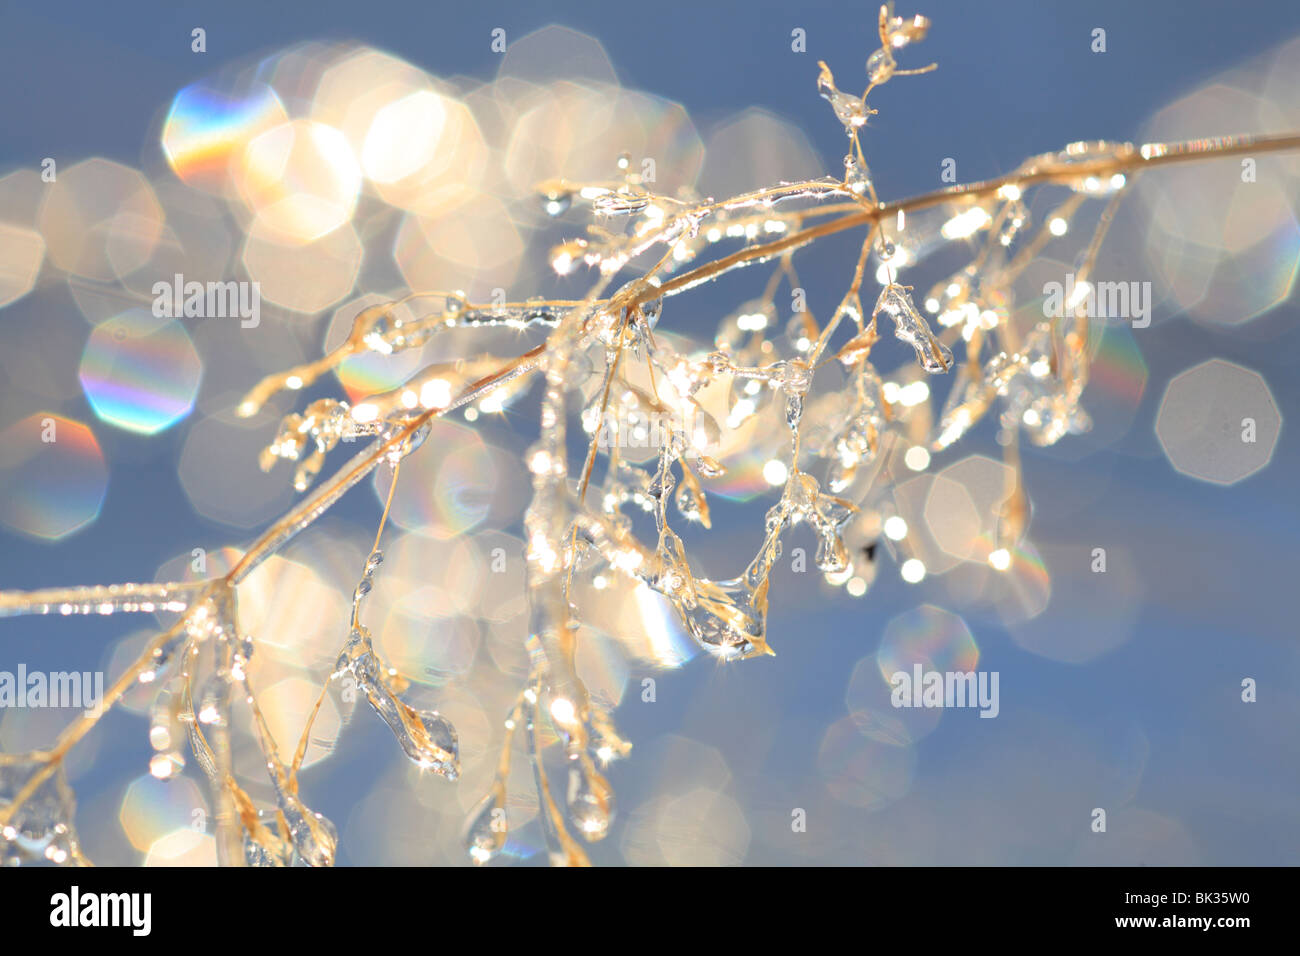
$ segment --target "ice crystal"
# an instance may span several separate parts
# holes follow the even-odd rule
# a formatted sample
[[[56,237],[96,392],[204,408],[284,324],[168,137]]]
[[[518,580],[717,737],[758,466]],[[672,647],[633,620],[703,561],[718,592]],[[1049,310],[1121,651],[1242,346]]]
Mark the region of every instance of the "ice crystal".
[[[1077,261],[1081,282],[1091,269],[1114,207],[1137,171],[1182,157],[1194,147],[1085,143],[1031,159],[1007,178],[889,204],[879,202],[861,146],[873,87],[930,69],[899,70],[897,55],[927,34],[927,18],[896,16],[890,3],[878,13],[879,48],[868,55],[864,93],[844,93],[824,63],[815,84],[850,141],[841,177],[784,183],[719,200],[659,193],[625,153],[608,181],[551,180],[538,186],[542,214],[557,228],[585,218],[585,233],[560,240],[548,257],[553,272],[592,280],[582,299],[473,302],[461,291],[421,291],[359,310],[345,339],[319,359],[264,377],[237,404],[239,416],[256,416],[277,393],[293,396],[356,357],[424,359],[395,386],[343,399],[318,398],[284,415],[258,462],[264,471],[290,461],[301,501],[256,539],[225,574],[200,581],[0,593],[0,615],[160,613],[175,621],[144,648],[122,684],[157,688],[149,712],[150,772],[162,781],[177,778],[191,755],[214,792],[220,860],[253,866],[332,865],[338,856],[338,830],[298,794],[311,719],[294,754],[280,754],[249,675],[258,638],[242,629],[235,587],[378,468],[387,470],[389,497],[375,542],[362,567],[327,686],[358,688],[415,768],[452,781],[461,773],[459,736],[445,715],[409,703],[411,680],[379,654],[365,618],[385,556],[378,546],[404,463],[448,414],[500,411],[532,383],[540,384],[538,428],[524,456],[532,493],[524,518],[527,676],[508,714],[496,774],[464,825],[463,845],[476,865],[498,859],[509,845],[509,768],[517,745],[529,760],[550,859],[560,864],[585,864],[583,845],[607,837],[616,818],[616,794],[601,768],[629,752],[600,696],[588,692],[576,665],[587,591],[616,580],[664,599],[699,646],[724,661],[774,654],[767,620],[775,567],[789,538],[812,534],[816,567],[828,583],[861,597],[908,532],[892,503],[901,460],[917,471],[988,418],[996,422],[1014,483],[998,506],[992,566],[1003,571],[1024,533],[1028,503],[1019,475],[1018,436],[1043,446],[1089,427],[1082,404],[1091,358],[1086,316],[1077,313],[1017,326],[1014,287],[1044,241],[1066,235],[1081,206],[1096,199],[1109,205]],[[5,862],[82,862],[62,758],[94,724],[83,720],[40,756],[0,755],[0,854]],[[761,545],[712,577],[689,552],[685,525],[711,526],[710,495],[751,443],[762,445],[764,480],[781,491],[765,515]],[[777,294],[782,282],[800,294],[795,254],[835,232],[860,241],[858,265],[839,304],[819,322],[805,303],[788,309]],[[718,317],[678,310],[679,295],[745,268],[769,273],[766,291]],[[244,790],[231,750],[236,708],[247,708],[275,801],[260,807]],[[431,362],[420,349],[465,331],[545,336],[510,359],[485,352]],[[920,312],[899,276],[939,249],[973,250],[971,261],[929,290]],[[1070,197],[1040,224],[1030,219],[1027,191],[1063,185]],[[1203,154],[1297,147],[1293,138],[1217,141]],[[937,416],[926,379],[956,370]],[[324,466],[341,444],[358,449],[322,482]],[[925,575],[912,557],[900,563],[909,581]],[[862,305],[873,276],[881,288],[869,313]],[[906,347],[909,351],[882,341],[881,320]],[[559,760],[548,760],[546,743],[559,740]]]

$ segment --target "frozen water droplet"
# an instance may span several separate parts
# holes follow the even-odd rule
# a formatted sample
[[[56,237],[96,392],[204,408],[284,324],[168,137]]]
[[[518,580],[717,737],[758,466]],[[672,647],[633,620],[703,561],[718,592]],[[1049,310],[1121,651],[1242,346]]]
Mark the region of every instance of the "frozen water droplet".
[[[257,826],[244,829],[243,850],[246,864],[250,867],[267,868],[289,866],[292,860],[293,850],[278,834],[278,828],[274,813],[260,809],[257,813]]]
[[[671,493],[676,483],[676,478],[669,469],[665,468],[660,471],[656,472],[649,485],[647,491],[650,496],[656,499],[660,499],[665,495]]]
[[[818,569],[826,573],[839,573],[848,567],[849,557],[847,548],[843,540],[837,535],[825,535],[820,540],[816,558],[816,562]]]
[[[699,471],[704,476],[710,478],[715,478],[720,477],[726,474],[726,468],[719,462],[715,459],[706,455],[698,455],[695,460]]]
[[[797,429],[802,419],[803,407],[803,396],[800,394],[791,394],[787,396],[786,413],[786,420],[788,425],[793,429]]]
[[[661,295],[660,297],[645,303],[641,307],[642,313],[651,329],[655,327],[662,312],[663,298]]]
[[[849,133],[865,125],[870,112],[859,97],[841,92],[835,86],[833,76],[828,68],[823,64],[818,79],[818,93],[830,103],[837,117]]]
[[[715,582],[698,581],[695,607],[688,607],[680,602],[676,602],[680,614],[695,640],[707,649],[725,659],[740,659],[766,653],[764,613],[753,606],[753,590],[741,579]]]
[[[369,641],[365,631],[359,627],[355,627],[350,631],[346,642],[336,662],[334,676],[339,676],[345,671],[355,670],[362,657],[367,653]]]
[[[415,742],[422,745],[417,748],[404,747],[409,757],[422,767],[429,768],[453,781],[458,775],[458,740],[454,726],[436,711],[413,712],[423,730],[424,741],[418,739],[418,735],[412,735]]]
[[[72,822],[75,815],[75,801],[71,790],[67,785],[64,771],[61,767],[57,772],[42,782],[0,830],[0,865],[15,866],[25,863],[60,864],[75,862],[76,838]],[[20,763],[0,765],[0,811],[8,806],[39,768],[35,762],[25,761]]]
[[[793,359],[776,363],[771,368],[771,381],[789,394],[803,395],[810,387],[812,380],[812,370],[806,362],[798,359]]]
[[[696,606],[696,595],[693,578],[686,559],[684,546],[679,537],[670,529],[664,527],[662,541],[658,554],[660,562],[660,571],[651,583],[654,588],[687,610]]]
[[[292,842],[300,863],[313,867],[329,867],[334,865],[337,845],[337,830],[327,818],[310,810],[295,796],[278,787],[278,805],[289,829]]]
[[[367,575],[371,574],[383,563],[384,557],[382,550],[377,549],[368,556],[366,564],[366,571]]]
[[[287,861],[276,855],[274,848],[253,839],[250,834],[245,833],[243,847],[245,862],[248,867],[257,868],[269,868],[285,866]]]
[[[704,503],[701,495],[693,486],[684,483],[678,490],[674,500],[680,514],[689,520],[696,521],[701,520],[702,512]]]
[[[453,725],[436,711],[417,711],[396,696],[390,679],[382,673],[380,664],[374,654],[368,632],[359,626],[351,631],[347,642],[336,663],[335,677],[350,672],[356,679],[372,707],[390,727],[406,755],[419,766],[452,780],[459,776],[459,759],[457,735]]]
[[[390,727],[406,755],[422,769],[428,769],[450,780],[456,779],[459,774],[459,760],[457,736],[452,724],[435,711],[419,712],[395,696],[388,686],[380,680],[373,659],[368,656],[355,667],[355,671],[371,705]]]
[[[606,836],[614,815],[614,794],[607,781],[592,768],[585,766],[570,767],[567,800],[568,816],[580,834],[588,841],[595,842]]]
[[[868,193],[872,184],[868,167],[851,154],[847,154],[844,159],[845,173],[845,183],[855,194],[860,196]]]
[[[388,453],[387,457],[390,463],[395,463],[419,449],[432,431],[432,421],[427,421],[404,439],[396,444]],[[380,439],[386,443],[406,428],[409,422],[400,418],[389,423],[380,433]]]
[[[464,841],[472,861],[479,865],[486,863],[504,848],[508,835],[508,825],[504,805],[504,790],[499,784],[478,803],[469,816],[464,831]]]
[[[890,284],[882,291],[876,306],[876,313],[883,312],[895,322],[895,337],[910,344],[915,350],[918,362],[926,371],[933,374],[947,371],[953,364],[951,352],[934,336],[925,320],[916,310],[909,293],[901,286]]]
[[[866,72],[872,84],[877,85],[887,82],[894,74],[896,67],[896,62],[889,50],[882,48],[872,53],[866,61]]]

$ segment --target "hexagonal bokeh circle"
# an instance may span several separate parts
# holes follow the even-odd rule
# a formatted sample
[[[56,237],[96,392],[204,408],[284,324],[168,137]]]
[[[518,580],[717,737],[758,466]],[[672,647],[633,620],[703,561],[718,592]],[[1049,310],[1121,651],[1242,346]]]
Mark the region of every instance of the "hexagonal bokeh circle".
[[[41,411],[32,414],[0,431],[0,526],[35,539],[59,541],[89,525],[98,517],[106,494],[109,474],[107,464],[95,435],[87,425],[53,412]]]
[[[1267,383],[1258,373],[1217,357],[1185,371],[1171,380],[1160,403],[1155,429],[1162,449],[1170,464],[1179,472],[1204,481],[1224,485],[1235,484],[1265,467],[1271,461],[1281,429],[1282,417]]]
[[[97,325],[86,342],[77,373],[84,393],[98,419],[119,428],[142,435],[155,435],[188,416],[196,399],[202,374],[202,361],[186,329],[177,320],[157,317],[145,308],[132,308]]]

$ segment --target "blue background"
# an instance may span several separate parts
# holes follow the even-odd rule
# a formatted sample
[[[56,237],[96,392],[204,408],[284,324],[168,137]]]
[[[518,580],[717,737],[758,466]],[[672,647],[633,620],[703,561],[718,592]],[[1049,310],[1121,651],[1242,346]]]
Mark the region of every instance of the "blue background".
[[[627,808],[653,787],[657,737],[681,733],[721,750],[732,772],[728,793],[749,815],[748,862],[1131,863],[1294,864],[1300,854],[1300,696],[1294,608],[1297,452],[1290,427],[1300,399],[1294,368],[1300,344],[1295,297],[1255,323],[1275,334],[1267,344],[1177,321],[1154,326],[1140,342],[1152,374],[1129,439],[1078,462],[1027,452],[1036,541],[1103,541],[1130,554],[1143,590],[1133,637],[1112,653],[1076,666],[1026,653],[995,622],[968,618],[982,652],[980,668],[1001,672],[1002,714],[996,721],[953,712],[917,746],[915,777],[905,798],[877,812],[828,810],[815,759],[825,726],[845,715],[844,690],[855,662],[872,653],[889,618],[937,596],[885,572],[865,600],[826,599],[813,582],[778,574],[770,628],[780,656],[721,670],[704,659],[659,678],[658,704],[649,708],[630,693],[617,721],[641,752],[611,775]],[[137,166],[157,117],[175,91],[226,62],[314,37],[339,37],[383,47],[436,74],[491,77],[490,29],[502,25],[513,38],[555,21],[601,40],[625,85],[681,101],[701,129],[749,105],[759,105],[803,127],[830,170],[838,167],[843,136],[811,89],[818,58],[848,75],[874,46],[875,14],[870,3],[397,3],[0,4],[0,170],[37,166],[42,157],[101,155]],[[1289,3],[978,3],[926,1],[919,6],[937,25],[909,62],[941,61],[938,73],[873,93],[879,114],[864,142],[883,199],[935,189],[939,157],[957,156],[962,181],[1006,173],[1024,158],[1081,138],[1138,139],[1144,119],[1215,72],[1300,32],[1300,7]],[[54,546],[0,533],[0,588],[151,579],[161,558],[188,549],[196,534],[231,533],[194,515],[173,472],[185,424],[149,440],[108,431],[114,465],[104,510],[93,527]],[[1157,451],[1152,421],[1170,377],[1214,354],[1262,373],[1285,421],[1273,464],[1235,487],[1224,489],[1178,475]],[[32,668],[94,662],[127,622],[20,620],[0,625],[0,662],[22,659]],[[313,806],[340,822],[390,755],[377,722],[358,721],[349,731]],[[114,714],[97,758],[76,781],[82,805],[98,805],[142,766],[148,749],[141,720]],[[1085,507],[1054,517],[1053,490],[1094,483],[1105,489]],[[1099,851],[1086,826],[1092,806],[1112,807],[1112,844]],[[788,834],[789,807],[812,807],[807,836]],[[373,521],[374,497],[357,492],[343,513]],[[1106,57],[1091,56],[1086,39],[1094,25],[1108,28]],[[1261,681],[1257,705],[1237,700],[1244,675]],[[207,57],[189,52],[189,29],[207,28]],[[808,54],[790,55],[790,28],[807,29]],[[367,862],[366,850],[344,842],[342,862]],[[593,858],[616,863],[618,832]],[[760,505],[751,508],[743,539],[748,549]],[[1108,608],[1096,607],[1096,627],[1109,627]],[[819,267],[803,265],[805,282],[817,284]],[[16,309],[0,310],[0,322],[19,321]],[[104,825],[82,816],[83,832]]]

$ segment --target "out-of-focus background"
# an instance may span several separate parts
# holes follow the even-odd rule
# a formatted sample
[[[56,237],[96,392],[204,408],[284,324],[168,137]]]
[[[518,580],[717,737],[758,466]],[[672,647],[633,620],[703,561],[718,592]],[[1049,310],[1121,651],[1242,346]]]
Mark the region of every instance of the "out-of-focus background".
[[[821,59],[855,92],[876,39],[876,9],[869,3],[228,3],[130,9],[87,4],[0,7],[0,408],[0,588],[193,578],[196,548],[213,574],[295,497],[287,464],[263,476],[256,462],[288,400],[246,423],[231,416],[237,397],[262,375],[315,356],[342,338],[358,308],[407,288],[461,287],[475,297],[583,292],[584,278],[550,275],[546,249],[581,230],[581,219],[542,216],[532,184],[550,175],[612,179],[618,154],[654,158],[659,189],[719,194],[841,170],[844,134],[814,85]],[[1300,851],[1300,662],[1293,605],[1298,453],[1287,420],[1297,409],[1300,158],[1259,157],[1255,182],[1243,182],[1237,159],[1149,175],[1122,209],[1101,265],[1116,279],[1152,281],[1156,306],[1148,329],[1107,328],[1085,398],[1095,429],[1024,457],[1034,517],[1015,575],[1001,582],[942,546],[921,583],[905,583],[887,556],[871,591],[856,599],[783,562],[773,580],[769,638],[778,656],[725,667],[698,653],[659,605],[603,607],[604,631],[585,639],[581,670],[635,749],[610,770],[620,815],[591,858],[601,864],[1294,864]],[[863,146],[882,199],[933,190],[949,157],[961,182],[994,176],[1076,139],[1151,140],[1300,128],[1300,8],[1284,3],[924,3],[931,36],[899,55],[902,68],[939,62],[939,70],[877,89]],[[491,777],[500,724],[525,666],[518,537],[528,483],[517,454],[534,430],[535,396],[443,426],[404,466],[368,618],[382,649],[460,729],[466,772],[457,784],[416,775],[373,713],[327,702],[308,753],[303,796],[341,829],[340,864],[463,863],[457,829]],[[245,625],[260,641],[257,681],[276,736],[289,749],[345,634],[348,605],[387,487],[370,481],[240,589]],[[148,776],[147,700],[133,695],[70,759],[82,844],[96,863],[210,863],[213,842],[190,825],[208,801],[197,767],[167,783]],[[0,622],[0,670],[122,670],[153,621],[113,617]],[[715,530],[688,538],[702,573],[727,578],[758,545],[771,490],[756,458],[743,460],[714,502]],[[914,661],[1000,673],[1000,713],[893,710],[881,669]],[[173,277],[260,281],[260,325],[211,318],[159,322],[148,311],[153,283]],[[489,333],[447,339],[410,358],[353,361],[310,394],[360,396],[396,385],[419,364],[503,341]],[[757,277],[669,300],[659,327],[705,342]],[[830,245],[795,260],[816,312],[839,300],[855,250]],[[936,458],[919,481],[973,486],[998,449],[987,429]],[[45,745],[71,715],[56,709],[0,712],[0,746],[8,752]],[[523,760],[512,782],[510,858],[546,861]],[[913,487],[914,523],[942,522],[944,505],[925,484]],[[1258,418],[1259,440],[1244,451],[1224,442],[1246,416]],[[41,444],[40,421],[54,416],[60,441]],[[1090,831],[1094,807],[1108,811],[1107,833]],[[495,547],[509,554],[504,576],[489,569]],[[1243,679],[1257,681],[1258,702],[1241,701]],[[1106,549],[1107,572],[1093,574],[1094,548]]]

